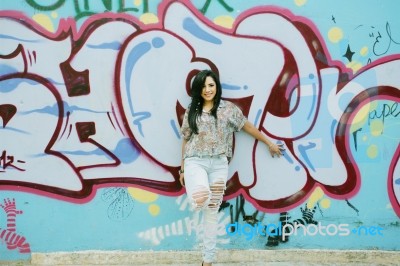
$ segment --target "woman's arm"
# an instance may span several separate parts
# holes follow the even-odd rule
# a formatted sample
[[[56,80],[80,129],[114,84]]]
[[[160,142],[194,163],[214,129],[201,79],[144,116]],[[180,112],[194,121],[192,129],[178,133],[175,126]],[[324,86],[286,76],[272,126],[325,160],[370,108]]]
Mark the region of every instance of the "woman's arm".
[[[182,152],[181,150],[182,154],[181,165],[180,172],[180,176],[179,180],[182,186],[185,186],[184,181],[184,158],[183,160],[184,156],[185,146],[186,146],[187,140],[183,139],[182,144]]]
[[[282,155],[282,151],[284,150],[283,144],[278,145],[273,143],[268,139],[267,139],[265,135],[260,132],[253,124],[248,121],[246,121],[243,127],[243,130],[250,135],[256,139],[266,144],[268,147],[272,157],[276,154],[278,157]]]

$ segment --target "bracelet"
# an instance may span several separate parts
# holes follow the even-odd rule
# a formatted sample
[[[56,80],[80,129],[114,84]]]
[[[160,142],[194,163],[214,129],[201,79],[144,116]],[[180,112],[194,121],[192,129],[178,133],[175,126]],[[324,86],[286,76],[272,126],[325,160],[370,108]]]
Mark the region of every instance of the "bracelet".
[[[183,169],[179,169],[178,173],[179,171],[179,175],[180,174],[184,173],[184,170]]]

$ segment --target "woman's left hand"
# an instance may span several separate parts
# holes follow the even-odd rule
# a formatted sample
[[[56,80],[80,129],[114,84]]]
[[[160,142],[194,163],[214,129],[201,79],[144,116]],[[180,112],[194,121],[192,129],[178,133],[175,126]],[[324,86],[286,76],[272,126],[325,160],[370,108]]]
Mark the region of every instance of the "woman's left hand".
[[[285,149],[283,145],[284,144],[275,144],[271,143],[273,144],[268,145],[271,156],[274,157],[276,154],[279,158],[282,154],[282,151],[286,150]]]

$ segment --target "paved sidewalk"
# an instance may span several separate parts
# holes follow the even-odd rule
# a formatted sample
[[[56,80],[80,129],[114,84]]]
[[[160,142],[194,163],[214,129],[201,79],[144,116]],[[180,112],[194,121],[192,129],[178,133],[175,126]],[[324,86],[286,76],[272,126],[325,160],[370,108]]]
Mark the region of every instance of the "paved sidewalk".
[[[400,265],[400,252],[396,251],[356,250],[308,250],[289,249],[285,250],[219,250],[217,254],[217,262],[213,266],[226,266],[230,265],[235,266],[241,265],[246,266],[258,266],[265,265],[276,266],[297,265],[301,266],[316,265],[325,265],[340,266],[349,265],[353,266],[358,265]],[[161,251],[129,252],[115,251],[111,252],[91,251],[72,253],[38,254],[32,254],[32,265],[129,265],[145,265],[160,266],[164,265],[189,266],[201,265],[201,257],[200,252],[194,251]]]
[[[368,266],[375,265],[384,266],[389,265],[399,265],[399,263],[391,262],[393,263],[358,263],[360,262],[352,263],[327,263],[323,262],[317,263],[301,263],[293,261],[287,261],[285,262],[234,262],[218,263],[214,263],[213,266]],[[184,263],[178,264],[174,263],[170,264],[134,264],[136,263],[128,264],[111,264],[117,266],[146,266],[150,265],[155,266],[201,266],[201,262],[199,263]],[[0,260],[0,266],[23,266],[46,265],[54,265],[52,264],[33,264],[26,262],[14,262],[16,263],[2,262]],[[105,264],[53,264],[60,266],[88,266],[103,265]]]
[[[360,266],[383,265],[381,266],[390,265],[399,265],[399,263],[371,263],[327,263],[323,262],[317,263],[301,263],[294,261],[287,261],[285,262],[234,262],[218,263],[214,263],[213,266]],[[194,263],[174,264],[176,263],[168,264],[134,264],[136,263],[128,264],[112,264],[118,266],[146,266],[150,265],[155,266],[201,266],[201,262],[199,263]],[[39,265],[37,264],[33,264],[25,262],[5,263],[0,262],[0,266],[28,266]],[[72,264],[75,266],[89,266],[102,265],[104,264]],[[73,266],[70,264],[54,264],[60,266]],[[44,264],[38,264],[41,265],[46,265]],[[53,265],[51,264],[45,264],[48,265]]]
[[[396,265],[400,265],[400,251],[352,250],[299,250],[290,249],[286,250],[219,250],[217,262],[212,266],[291,266],[343,266]],[[201,266],[201,257],[199,252],[191,251],[92,251],[79,251],[81,252],[32,253],[31,261],[7,262],[0,262],[0,265],[15,266],[41,266],[45,265],[72,266],[114,265],[121,266],[141,265],[146,266]]]
[[[232,262],[218,263],[214,263],[213,266],[357,266],[386,265],[399,265],[399,263],[370,263],[351,262],[343,263],[327,263],[322,261],[318,263],[308,263],[292,261],[280,262],[269,262],[261,261],[259,262]],[[45,265],[72,266],[86,266],[105,265],[100,263],[92,264],[32,264],[28,262],[12,262],[14,263],[3,262],[3,264],[0,260],[0,266],[22,266]],[[201,266],[201,262],[197,263],[182,263],[160,264],[136,264],[132,262],[132,264],[111,264],[118,266],[146,266],[150,265],[155,266]]]

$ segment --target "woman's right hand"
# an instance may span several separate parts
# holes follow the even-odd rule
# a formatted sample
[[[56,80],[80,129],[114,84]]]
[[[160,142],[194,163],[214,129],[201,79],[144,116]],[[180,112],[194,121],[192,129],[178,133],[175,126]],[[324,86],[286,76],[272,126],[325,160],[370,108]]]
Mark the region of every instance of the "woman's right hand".
[[[180,177],[179,180],[182,186],[185,187],[184,177],[184,173],[180,173]]]
[[[277,155],[278,157],[282,156],[282,151],[286,150],[285,149],[283,145],[284,144],[278,144],[270,143],[272,144],[268,145],[269,150],[272,157],[274,157],[274,155]]]

